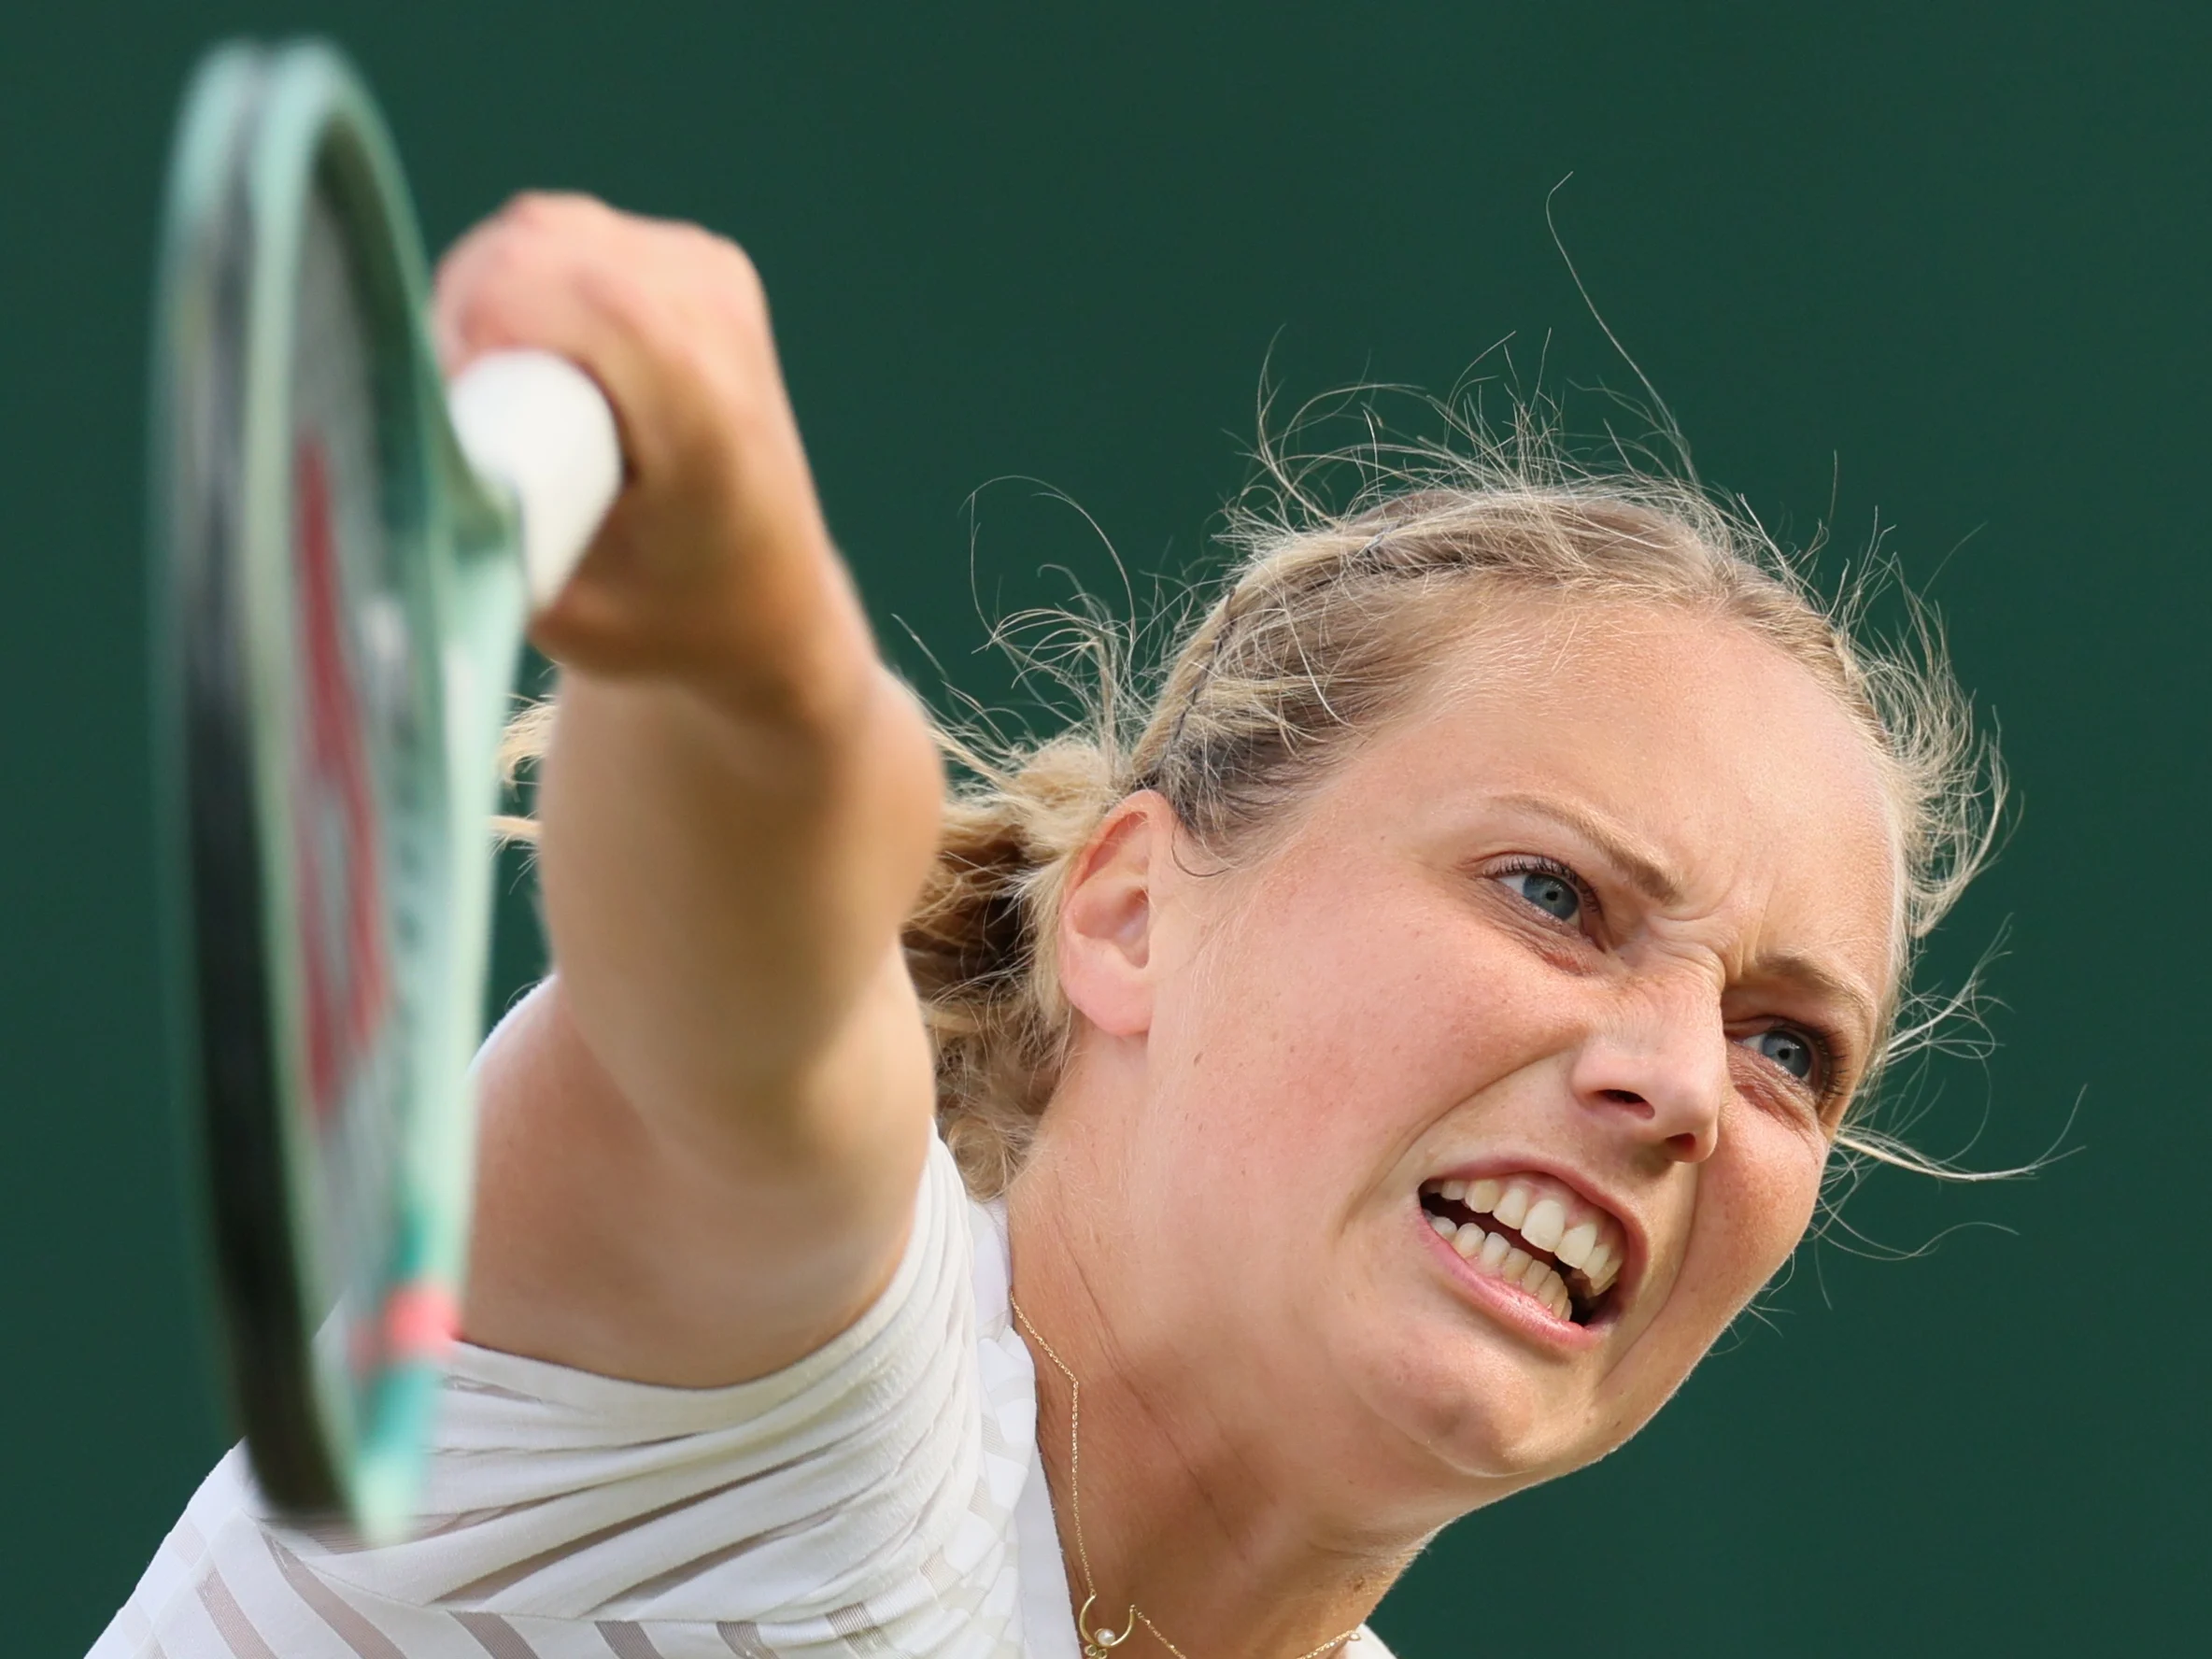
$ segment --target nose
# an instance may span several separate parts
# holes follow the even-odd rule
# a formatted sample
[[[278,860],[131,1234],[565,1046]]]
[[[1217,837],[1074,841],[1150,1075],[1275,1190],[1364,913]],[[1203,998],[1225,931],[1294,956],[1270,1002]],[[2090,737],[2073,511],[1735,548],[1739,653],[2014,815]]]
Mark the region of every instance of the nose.
[[[1674,1161],[1694,1165],[1709,1157],[1717,1147],[1722,1108],[1732,1088],[1726,1034],[1711,986],[1680,983],[1667,986],[1644,985],[1627,993],[1600,1029],[1592,1032],[1575,1056],[1568,1080],[1577,1099],[1588,1108],[1615,1119],[1634,1138],[1657,1147]]]

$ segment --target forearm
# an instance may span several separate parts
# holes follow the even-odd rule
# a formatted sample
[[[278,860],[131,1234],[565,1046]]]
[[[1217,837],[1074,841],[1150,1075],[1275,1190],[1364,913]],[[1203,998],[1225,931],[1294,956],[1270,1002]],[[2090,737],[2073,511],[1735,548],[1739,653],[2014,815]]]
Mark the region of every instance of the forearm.
[[[828,533],[777,362],[761,283],[740,249],[697,230],[634,219],[577,198],[524,198],[471,234],[445,262],[438,320],[450,365],[516,344],[560,352],[593,375],[617,409],[628,477],[585,560],[532,623],[532,638],[564,673],[538,794],[542,883],[556,975],[489,1043],[478,1071],[482,1119],[468,1328],[494,1345],[645,1380],[700,1386],[765,1374],[810,1351],[868,1304],[898,1262],[929,1138],[934,1085],[929,1042],[898,940],[939,841],[943,777],[927,717],[879,660],[852,582]]]
[[[925,716],[910,694],[872,659],[844,671],[847,683],[746,701],[669,680],[611,681],[576,674],[564,682],[540,793],[541,874],[553,955],[580,1030],[602,1064],[640,1111],[712,1118],[743,1114],[761,1141],[816,1132],[805,1116],[820,1066],[832,1062],[890,952],[936,846],[943,776]]]

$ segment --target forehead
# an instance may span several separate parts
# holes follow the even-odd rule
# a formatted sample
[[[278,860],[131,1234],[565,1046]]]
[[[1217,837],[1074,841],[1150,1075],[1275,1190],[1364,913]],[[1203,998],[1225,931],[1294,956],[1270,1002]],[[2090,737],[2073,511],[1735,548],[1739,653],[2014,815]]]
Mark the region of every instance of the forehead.
[[[1878,993],[1887,988],[1895,926],[1896,858],[1891,810],[1879,763],[1865,733],[1813,674],[1737,624],[1678,611],[1638,606],[1566,607],[1540,602],[1496,610],[1452,652],[1429,694],[1361,752],[1329,792],[1340,808],[1389,808],[1408,828],[1496,821],[1546,801],[1609,829],[1676,887],[1661,908],[1727,924],[1734,943],[1760,954],[1818,953]]]

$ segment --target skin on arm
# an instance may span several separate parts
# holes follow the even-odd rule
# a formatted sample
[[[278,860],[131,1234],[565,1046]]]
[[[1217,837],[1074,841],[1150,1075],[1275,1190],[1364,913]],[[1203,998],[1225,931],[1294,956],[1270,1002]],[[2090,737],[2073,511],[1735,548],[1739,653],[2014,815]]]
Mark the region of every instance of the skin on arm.
[[[738,248],[692,227],[631,218],[583,197],[521,198],[457,245],[440,268],[436,319],[448,374],[491,349],[532,346],[566,355],[596,377],[617,410],[629,473],[623,495],[567,590],[533,622],[532,639],[562,667],[554,734],[539,777],[540,875],[555,972],[497,1032],[478,1064],[479,1168],[464,1329],[471,1341],[612,1375],[691,1387],[735,1382],[779,1369],[843,1330],[885,1286],[905,1244],[933,1109],[932,1060],[897,936],[936,847],[943,778],[925,714],[883,664],[823,519],[780,374],[759,280]]]

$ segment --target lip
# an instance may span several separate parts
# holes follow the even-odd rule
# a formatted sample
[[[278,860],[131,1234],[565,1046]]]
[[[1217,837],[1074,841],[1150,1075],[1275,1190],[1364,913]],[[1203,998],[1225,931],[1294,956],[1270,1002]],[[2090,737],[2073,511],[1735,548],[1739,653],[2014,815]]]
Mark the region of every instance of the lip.
[[[1510,1325],[1555,1347],[1575,1351],[1596,1344],[1637,1293],[1649,1255],[1648,1237],[1638,1218],[1621,1199],[1595,1190],[1585,1176],[1542,1156],[1495,1154],[1424,1175],[1420,1185],[1449,1180],[1473,1181],[1527,1173],[1542,1175],[1567,1187],[1587,1203],[1604,1210],[1622,1227],[1625,1252],[1624,1263],[1602,1315],[1591,1325],[1563,1325],[1531,1297],[1473,1269],[1428,1226],[1416,1191],[1412,1219],[1425,1245],[1450,1266],[1454,1278],[1489,1311],[1505,1317]]]
[[[1463,1297],[1477,1304],[1481,1311],[1516,1334],[1550,1351],[1569,1354],[1586,1352],[1598,1344],[1610,1322],[1609,1317],[1592,1326],[1562,1323],[1527,1293],[1478,1271],[1426,1225],[1425,1213],[1415,1205],[1414,1232],[1453,1278]]]

